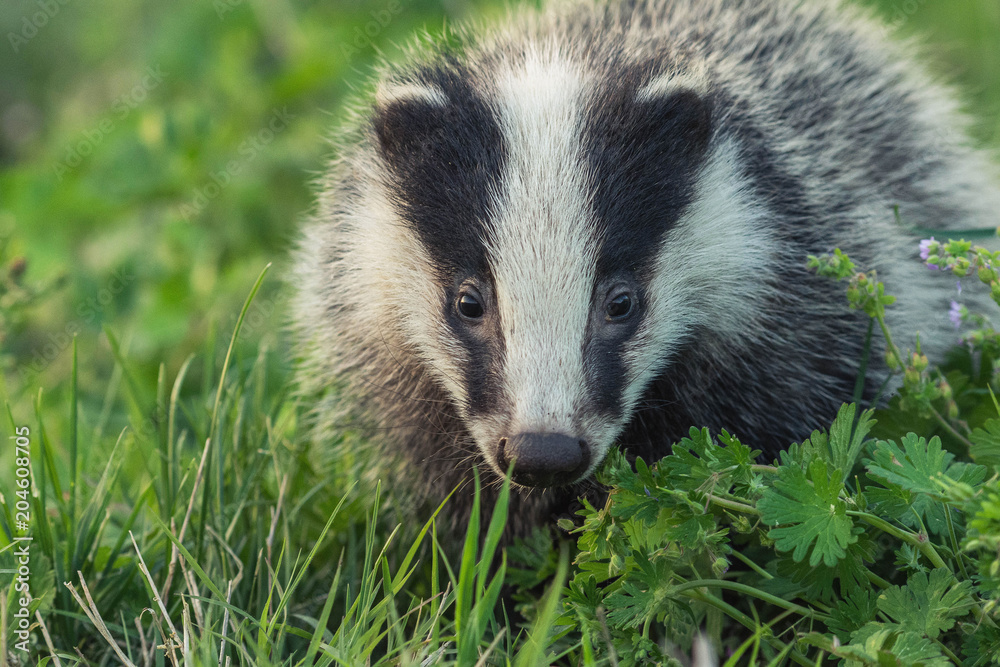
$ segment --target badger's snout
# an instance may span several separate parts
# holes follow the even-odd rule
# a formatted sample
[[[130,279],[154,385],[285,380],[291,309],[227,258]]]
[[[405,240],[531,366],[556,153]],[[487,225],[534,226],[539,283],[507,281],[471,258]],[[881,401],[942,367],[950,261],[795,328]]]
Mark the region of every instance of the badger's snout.
[[[588,469],[591,461],[590,448],[584,440],[565,435],[553,433],[522,433],[511,437],[500,439],[497,451],[497,464],[505,473],[513,460],[512,480],[521,486],[542,487],[565,485],[578,480]]]

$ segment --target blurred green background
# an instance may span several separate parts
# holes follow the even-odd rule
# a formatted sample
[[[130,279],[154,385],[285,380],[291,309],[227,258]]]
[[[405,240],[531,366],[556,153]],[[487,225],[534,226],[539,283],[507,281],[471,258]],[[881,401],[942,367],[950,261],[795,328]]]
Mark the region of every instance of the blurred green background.
[[[115,363],[101,327],[109,326],[122,343],[140,381],[154,387],[161,361],[171,378],[190,353],[223,346],[253,280],[267,262],[275,263],[244,334],[245,355],[261,344],[284,349],[281,270],[298,225],[310,211],[314,182],[332,152],[327,140],[353,90],[363,86],[380,51],[390,58],[419,29],[439,32],[447,22],[502,12],[500,1],[440,0],[180,0],[173,2],[122,0],[6,0],[0,9],[0,398],[10,402],[17,422],[28,420],[41,387],[43,412],[65,413],[72,333],[79,333],[81,401],[116,430],[125,424],[124,409],[104,400]],[[932,70],[959,84],[976,122],[975,139],[996,146],[1000,141],[1000,4],[995,0],[870,0],[870,4],[903,35],[922,35]],[[192,388],[209,382],[216,369],[208,362],[192,370]],[[278,382],[287,382],[287,354],[272,370]]]

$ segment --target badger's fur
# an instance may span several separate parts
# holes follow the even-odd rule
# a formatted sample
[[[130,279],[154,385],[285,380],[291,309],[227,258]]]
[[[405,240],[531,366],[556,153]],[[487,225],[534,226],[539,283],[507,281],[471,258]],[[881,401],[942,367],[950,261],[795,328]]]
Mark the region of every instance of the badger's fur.
[[[919,264],[916,237],[895,221],[892,206],[911,227],[959,229],[996,226],[1000,197],[990,161],[969,146],[953,94],[921,72],[908,45],[886,41],[883,28],[853,7],[787,0],[644,0],[596,3],[583,0],[515,13],[503,26],[459,32],[445,45],[422,41],[402,64],[385,66],[368,103],[341,135],[313,224],[308,225],[298,253],[294,312],[303,387],[309,395],[330,388],[317,411],[320,430],[360,420],[386,452],[399,452],[416,487],[445,493],[479,467],[489,482],[514,460],[514,481],[522,486],[562,486],[517,494],[512,512],[523,527],[549,518],[616,444],[648,459],[660,456],[693,425],[728,429],[746,443],[771,454],[826,423],[854,390],[868,319],[846,308],[842,286],[808,273],[804,258],[840,247],[862,267],[875,269],[899,302],[888,311],[889,324],[907,342],[919,328],[923,347],[932,357],[958,340],[946,314],[955,283]],[[868,377],[869,393],[886,377],[877,343]]]

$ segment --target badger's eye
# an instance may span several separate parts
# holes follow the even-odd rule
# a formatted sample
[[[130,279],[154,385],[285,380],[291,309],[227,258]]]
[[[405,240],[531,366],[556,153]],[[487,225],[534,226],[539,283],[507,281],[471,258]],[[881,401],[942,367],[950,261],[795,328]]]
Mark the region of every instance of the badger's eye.
[[[612,298],[606,305],[606,316],[609,321],[619,321],[624,319],[632,313],[633,309],[633,301],[631,296],[627,293],[621,293]]]
[[[484,313],[484,308],[478,296],[468,292],[464,292],[459,298],[457,302],[457,309],[462,316],[469,319],[478,319],[482,317]]]

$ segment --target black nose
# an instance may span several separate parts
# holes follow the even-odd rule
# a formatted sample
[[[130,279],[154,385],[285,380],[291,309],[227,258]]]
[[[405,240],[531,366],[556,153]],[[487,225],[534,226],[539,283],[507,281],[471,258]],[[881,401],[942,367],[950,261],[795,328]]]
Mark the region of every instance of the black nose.
[[[588,469],[590,462],[589,447],[585,441],[565,435],[549,433],[522,433],[509,438],[500,439],[497,455],[498,465],[504,472],[508,469],[510,462],[514,462],[512,478],[515,483],[525,486],[556,486],[574,482]]]

